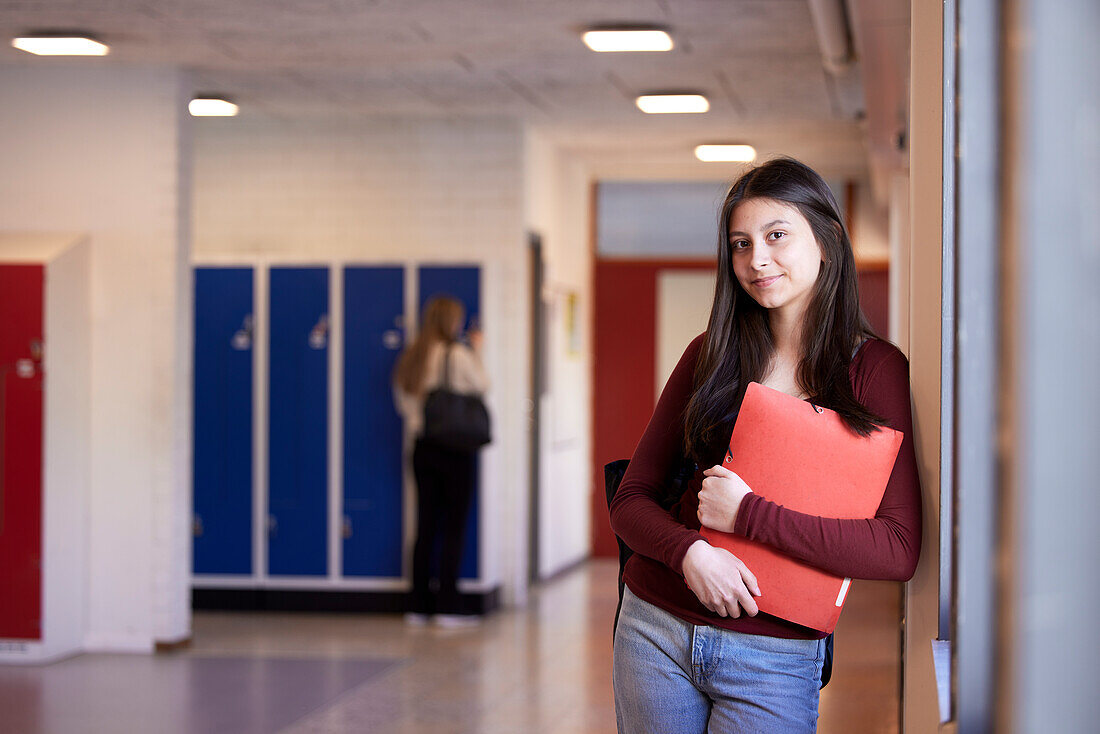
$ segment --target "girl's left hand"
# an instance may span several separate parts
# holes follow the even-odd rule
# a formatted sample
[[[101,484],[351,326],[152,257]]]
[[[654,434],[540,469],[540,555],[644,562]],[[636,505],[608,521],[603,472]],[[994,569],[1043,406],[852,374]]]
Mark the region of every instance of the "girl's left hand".
[[[699,502],[698,517],[701,524],[705,527],[724,532],[733,532],[736,516],[743,498],[752,491],[750,487],[735,473],[720,465],[716,465],[704,471],[704,479],[698,496]]]

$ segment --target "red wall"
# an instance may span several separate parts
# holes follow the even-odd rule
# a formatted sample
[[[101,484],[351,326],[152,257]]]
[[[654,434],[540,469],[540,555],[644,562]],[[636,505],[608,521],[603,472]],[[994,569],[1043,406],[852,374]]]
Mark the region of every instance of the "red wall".
[[[876,266],[859,269],[859,279],[860,299],[863,310],[875,332],[882,338],[888,338],[889,326],[889,271],[887,267]]]

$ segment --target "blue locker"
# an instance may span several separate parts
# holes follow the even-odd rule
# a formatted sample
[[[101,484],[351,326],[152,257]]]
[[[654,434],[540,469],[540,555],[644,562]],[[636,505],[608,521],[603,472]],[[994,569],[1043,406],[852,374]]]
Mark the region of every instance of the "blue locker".
[[[402,423],[394,406],[391,377],[395,361],[404,343],[404,269],[399,267],[347,267],[344,272],[344,372],[343,575],[401,577],[403,542]]]
[[[328,500],[328,411],[329,271],[325,268],[297,268],[279,267],[270,269],[269,437],[268,571],[270,575],[327,575]]]
[[[225,268],[201,267],[195,269],[195,300],[193,501],[194,505],[193,571],[198,574],[252,574],[252,552],[253,354],[252,349],[253,311],[253,276],[251,268]]]
[[[444,294],[456,298],[464,304],[467,318],[464,328],[468,328],[472,322],[480,322],[480,269],[476,267],[420,267],[418,274],[418,313],[422,313],[424,305],[433,296]],[[475,490],[467,525],[463,557],[460,573],[460,578],[478,578],[478,553],[479,481],[475,479]]]

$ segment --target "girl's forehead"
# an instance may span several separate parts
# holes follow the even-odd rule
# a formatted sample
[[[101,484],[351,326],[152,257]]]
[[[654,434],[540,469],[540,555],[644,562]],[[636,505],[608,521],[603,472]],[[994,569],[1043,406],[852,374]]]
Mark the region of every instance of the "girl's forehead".
[[[731,229],[746,225],[751,226],[765,226],[770,222],[776,219],[782,219],[793,224],[805,220],[796,206],[778,200],[758,197],[747,199],[738,203],[731,212],[729,224]]]

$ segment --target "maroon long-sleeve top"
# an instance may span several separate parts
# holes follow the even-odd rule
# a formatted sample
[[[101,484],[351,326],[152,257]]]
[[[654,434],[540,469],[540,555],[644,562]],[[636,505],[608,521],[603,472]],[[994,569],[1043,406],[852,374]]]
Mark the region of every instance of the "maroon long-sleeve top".
[[[915,571],[921,544],[921,494],[913,442],[908,363],[904,355],[889,342],[873,339],[865,341],[852,359],[849,373],[854,396],[869,410],[905,435],[887,487],[873,519],[835,519],[803,514],[749,493],[741,503],[733,532],[768,544],[789,555],[835,575],[866,579],[909,580]],[[636,552],[625,565],[624,581],[635,595],[693,624],[710,625],[747,633],[790,638],[821,638],[825,634],[763,613],[737,618],[719,617],[700,603],[684,580],[682,566],[686,552],[693,543],[703,539],[697,514],[703,470],[719,462],[726,447],[716,447],[714,460],[699,467],[678,503],[668,511],[659,505],[663,483],[683,456],[685,409],[693,390],[693,377],[703,338],[701,334],[689,345],[667,383],[647,427],[636,448],[610,510],[613,530]],[[767,578],[759,578],[761,585],[767,586]]]

